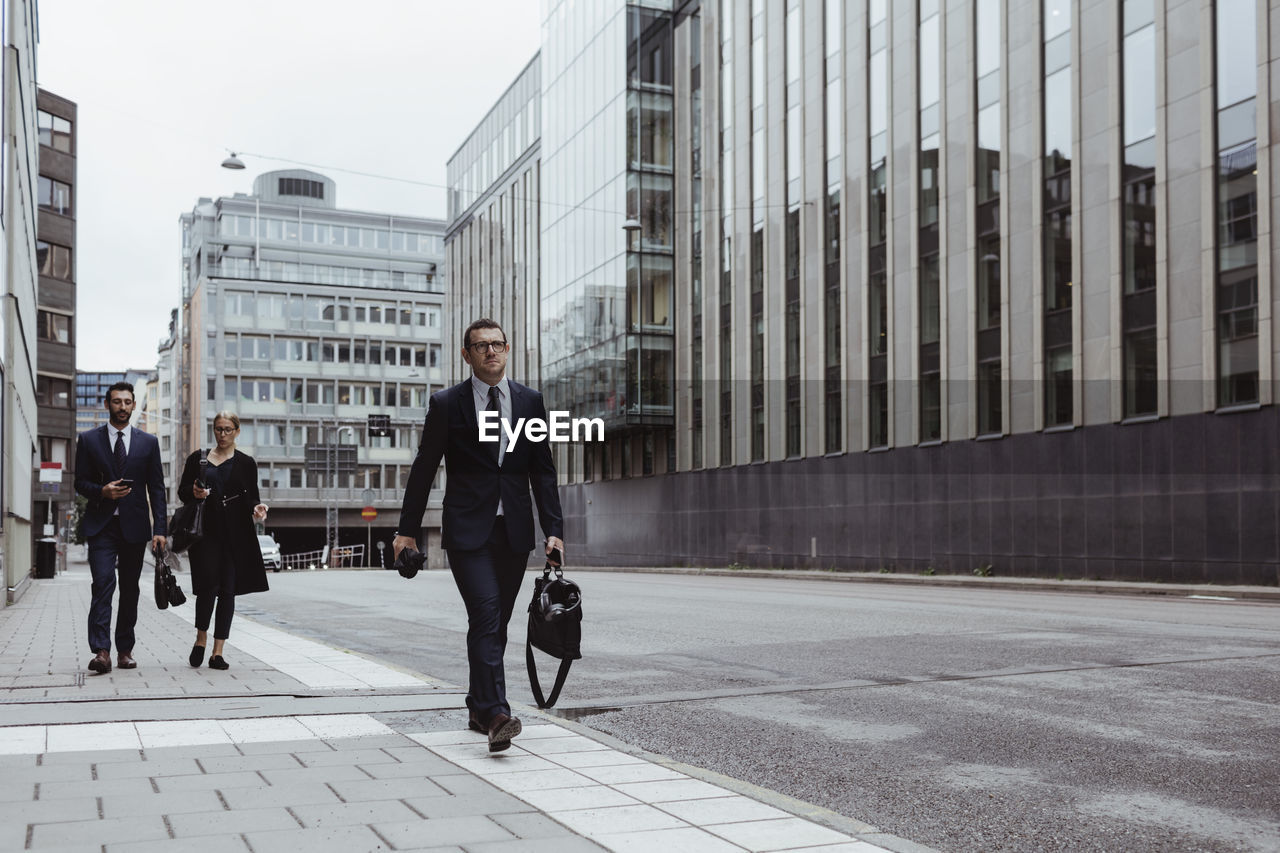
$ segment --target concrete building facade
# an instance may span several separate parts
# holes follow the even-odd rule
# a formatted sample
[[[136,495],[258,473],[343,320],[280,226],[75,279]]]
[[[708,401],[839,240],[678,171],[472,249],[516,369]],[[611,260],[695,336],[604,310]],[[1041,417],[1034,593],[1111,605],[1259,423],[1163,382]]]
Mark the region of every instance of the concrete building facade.
[[[448,375],[442,361],[445,323],[444,228],[443,221],[338,208],[335,181],[307,170],[282,170],[257,176],[252,194],[200,200],[191,213],[181,216],[183,280],[179,343],[161,345],[177,366],[172,398],[165,398],[161,376],[161,400],[173,399],[172,454],[167,460],[176,479],[190,451],[213,446],[212,422],[217,411],[232,410],[242,419],[238,446],[257,459],[263,500],[272,507],[267,527],[286,553],[323,548],[327,514],[336,513],[342,545],[391,538],[430,393],[444,386]],[[386,438],[367,435],[370,414],[389,415],[392,425]],[[343,451],[324,451],[333,444],[357,448],[352,470],[336,470]],[[367,503],[381,513],[373,526],[366,525],[359,513]],[[424,524],[438,536],[438,501]]]
[[[38,314],[37,220],[39,210],[59,210],[70,214],[71,196],[54,195],[54,185],[41,177],[36,83],[37,5],[33,0],[0,0],[0,19],[3,23],[4,62],[0,86],[0,232],[5,254],[0,266],[0,291],[5,297],[0,308],[0,545],[0,570],[5,582],[4,602],[11,603],[23,594],[33,569],[32,532],[35,514],[31,483],[36,478],[34,460],[39,458],[37,398]]]
[[[73,206],[76,180],[76,103],[42,89],[37,92],[37,120],[39,147],[39,181],[42,189],[48,184],[50,204],[40,203],[37,218],[36,260],[38,269],[37,342],[37,414],[40,474],[32,483],[34,521],[32,533],[36,539],[52,536],[62,538],[63,529],[68,528],[74,505],[73,470],[76,426],[73,390],[76,374],[76,220]],[[69,203],[55,207],[55,195]]]

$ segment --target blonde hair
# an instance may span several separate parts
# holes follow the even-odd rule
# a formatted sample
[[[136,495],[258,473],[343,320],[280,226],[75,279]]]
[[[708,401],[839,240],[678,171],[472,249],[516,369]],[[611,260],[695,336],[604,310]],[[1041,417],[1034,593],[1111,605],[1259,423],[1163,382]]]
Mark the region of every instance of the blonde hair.
[[[222,410],[215,414],[213,419],[213,423],[220,419],[230,421],[237,430],[241,429],[241,424],[237,414],[229,410]]]

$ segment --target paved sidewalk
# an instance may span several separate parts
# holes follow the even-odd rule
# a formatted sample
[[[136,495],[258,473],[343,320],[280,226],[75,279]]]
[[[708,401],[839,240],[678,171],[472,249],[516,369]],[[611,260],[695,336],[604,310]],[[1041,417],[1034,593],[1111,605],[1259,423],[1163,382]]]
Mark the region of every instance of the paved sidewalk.
[[[233,668],[224,672],[188,667],[194,602],[164,612],[155,608],[146,582],[138,622],[137,669],[94,676],[84,669],[91,655],[84,642],[89,593],[88,566],[72,559],[68,574],[35,582],[18,604],[0,612],[0,850],[79,851],[300,851],[449,850],[486,851],[722,851],[813,850],[860,852],[924,849],[835,814],[635,751],[587,729],[520,706],[526,729],[507,752],[490,755],[485,737],[465,730],[464,691],[421,674],[408,672],[238,617],[225,655]]]

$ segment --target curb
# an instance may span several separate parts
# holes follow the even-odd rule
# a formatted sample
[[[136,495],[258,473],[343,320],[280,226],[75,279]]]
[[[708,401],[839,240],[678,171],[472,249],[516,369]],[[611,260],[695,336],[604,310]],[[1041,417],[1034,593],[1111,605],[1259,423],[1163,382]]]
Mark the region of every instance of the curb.
[[[575,566],[575,571],[729,577],[771,578],[816,581],[907,585],[978,589],[989,589],[1100,594],[1153,595],[1177,597],[1204,597],[1217,600],[1245,600],[1253,602],[1280,602],[1280,587],[1234,586],[1203,584],[1174,584],[1114,581],[1062,580],[1035,578],[999,578],[953,575],[930,576],[913,574],[840,572],[795,570],[598,566]]]

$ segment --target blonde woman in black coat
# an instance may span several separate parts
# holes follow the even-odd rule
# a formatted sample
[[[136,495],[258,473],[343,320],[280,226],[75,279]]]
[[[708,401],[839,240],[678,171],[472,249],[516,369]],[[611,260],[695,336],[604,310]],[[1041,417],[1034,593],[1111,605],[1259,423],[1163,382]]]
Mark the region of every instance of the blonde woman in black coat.
[[[190,547],[188,553],[196,604],[197,639],[189,657],[190,666],[199,667],[204,659],[208,628],[216,606],[214,625],[214,643],[209,668],[224,670],[230,668],[222,654],[234,612],[235,596],[269,589],[254,522],[265,520],[268,508],[259,499],[257,467],[254,458],[235,449],[235,440],[240,431],[240,420],[234,412],[222,411],[215,416],[213,424],[216,445],[207,455],[207,465],[201,465],[201,451],[197,450],[186,461],[178,493],[184,504],[205,499],[202,539]]]

